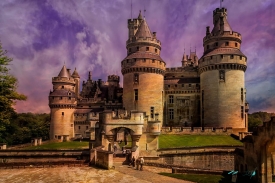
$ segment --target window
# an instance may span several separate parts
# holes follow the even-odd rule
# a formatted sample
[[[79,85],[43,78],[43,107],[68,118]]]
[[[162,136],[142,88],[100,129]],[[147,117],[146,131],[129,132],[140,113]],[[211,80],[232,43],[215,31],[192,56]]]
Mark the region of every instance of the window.
[[[168,88],[170,88],[170,85],[168,85]]]
[[[243,88],[241,88],[241,101],[243,101]]]
[[[228,46],[229,46],[229,42],[226,42],[225,45]]]
[[[88,130],[88,126],[86,126],[86,130]]]
[[[230,59],[233,59],[234,57],[234,55],[230,55]]]
[[[217,43],[216,41],[215,46],[218,46],[218,42]]]
[[[139,47],[137,47],[137,51],[139,51]]]
[[[223,59],[223,55],[221,55],[221,59]]]
[[[155,59],[154,60],[153,58],[152,63],[155,63]]]
[[[174,96],[173,95],[169,95],[169,103],[172,104],[174,103]]]
[[[238,43],[235,43],[235,47],[239,46],[238,45]]]
[[[146,62],[146,59],[143,59],[143,62]]]
[[[212,57],[211,55],[210,59],[214,58]]]
[[[240,56],[240,60],[242,60],[242,56]]]
[[[202,94],[201,100],[202,98],[202,119],[204,119],[204,90],[202,90],[201,94],[202,92],[201,96]]]
[[[189,84],[189,88],[190,87],[193,85]]]
[[[129,52],[131,52],[131,48],[129,48]]]
[[[244,108],[245,107],[241,106],[241,118],[244,118]]]
[[[174,86],[177,87],[177,85]]]
[[[127,64],[129,62],[128,58],[127,60]]]
[[[64,112],[62,112],[62,116],[64,116]]]
[[[146,51],[149,51],[149,47],[146,47]]]
[[[154,118],[154,107],[151,107],[150,110],[151,118]]]
[[[174,109],[169,109],[169,119],[172,120],[174,119]]]
[[[155,49],[155,53],[157,53],[157,49]]]
[[[182,84],[182,87],[184,87],[184,84]]]
[[[207,49],[209,49],[209,45],[207,45]]]
[[[70,97],[67,99],[71,100],[71,97]]]
[[[135,73],[134,76],[134,82],[137,83],[139,82],[139,74]]]
[[[79,131],[81,128],[81,126],[78,126]]]
[[[62,86],[62,89],[64,89],[64,86]]]
[[[62,97],[60,97],[60,100],[62,100]]]
[[[71,127],[73,127],[73,124],[71,124]]]
[[[136,102],[138,99],[138,89],[134,89],[134,98]]]

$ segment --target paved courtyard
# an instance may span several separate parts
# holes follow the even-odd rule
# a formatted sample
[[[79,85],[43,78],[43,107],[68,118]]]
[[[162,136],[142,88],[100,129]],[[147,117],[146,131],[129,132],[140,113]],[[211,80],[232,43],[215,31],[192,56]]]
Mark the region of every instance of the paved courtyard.
[[[34,183],[95,183],[113,182],[120,183],[129,183],[127,182],[136,183],[147,183],[151,182],[156,183],[161,183],[165,182],[174,183],[189,183],[186,181],[180,180],[164,176],[157,174],[157,172],[171,172],[171,169],[165,169],[153,167],[145,167],[143,171],[139,171],[132,168],[126,165],[115,164],[116,167],[115,170],[104,170],[91,167],[66,167],[68,166],[49,168],[33,168],[7,169],[0,169],[0,182],[7,183],[21,183],[23,182]]]

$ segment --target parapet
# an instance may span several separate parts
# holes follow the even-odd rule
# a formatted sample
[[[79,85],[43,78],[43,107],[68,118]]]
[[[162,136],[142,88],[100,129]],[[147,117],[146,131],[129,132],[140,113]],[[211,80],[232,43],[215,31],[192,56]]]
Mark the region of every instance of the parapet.
[[[232,127],[217,127],[219,128],[211,127],[203,127],[205,128],[199,127],[162,127],[161,129],[161,133],[164,134],[180,134],[182,135],[186,134],[191,135],[199,135],[197,134],[206,135],[229,135],[233,132]]]
[[[74,78],[60,77],[53,77],[52,79],[52,83],[60,82],[64,82],[68,83],[75,84],[75,82]]]

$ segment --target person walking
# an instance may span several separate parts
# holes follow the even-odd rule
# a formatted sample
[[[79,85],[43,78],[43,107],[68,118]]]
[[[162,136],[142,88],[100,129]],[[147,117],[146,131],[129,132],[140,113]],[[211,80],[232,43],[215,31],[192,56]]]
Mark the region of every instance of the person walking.
[[[134,156],[133,155],[131,162],[133,167],[135,167],[135,161],[136,161]]]
[[[143,170],[144,160],[142,156],[140,159],[140,171],[142,171]]]
[[[140,158],[137,158],[136,163],[136,170],[139,170],[140,162]]]

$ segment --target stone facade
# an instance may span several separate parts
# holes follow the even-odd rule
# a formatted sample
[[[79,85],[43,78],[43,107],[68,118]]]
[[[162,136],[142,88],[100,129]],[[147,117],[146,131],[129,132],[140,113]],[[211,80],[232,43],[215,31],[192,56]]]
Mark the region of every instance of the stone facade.
[[[157,36],[156,32],[151,32],[146,20],[140,13],[137,19],[128,19],[128,39],[126,43],[127,54],[121,62],[121,70],[123,77],[123,88],[119,85],[120,77],[111,74],[106,82],[101,80],[93,81],[91,72],[89,72],[87,81],[83,81],[80,92],[80,78],[76,70],[71,75],[69,70],[64,65],[58,76],[53,78],[53,89],[49,96],[49,105],[51,109],[51,139],[60,138],[89,138],[94,141],[94,145],[104,145],[106,150],[111,149],[116,140],[122,136],[117,133],[132,135],[133,146],[137,145],[144,155],[155,155],[158,147],[158,136],[161,132],[162,127],[178,127],[182,129],[190,127],[198,131],[203,131],[211,129],[227,129],[236,134],[247,131],[247,120],[248,104],[246,100],[245,80],[244,75],[248,58],[240,51],[241,41],[241,35],[237,32],[233,31],[227,21],[227,9],[218,7],[213,13],[213,22],[214,26],[212,32],[207,26],[206,35],[203,39],[204,53],[200,59],[196,56],[196,51],[190,51],[189,56],[184,51],[180,67],[166,68],[166,62],[160,57],[161,43]]]

